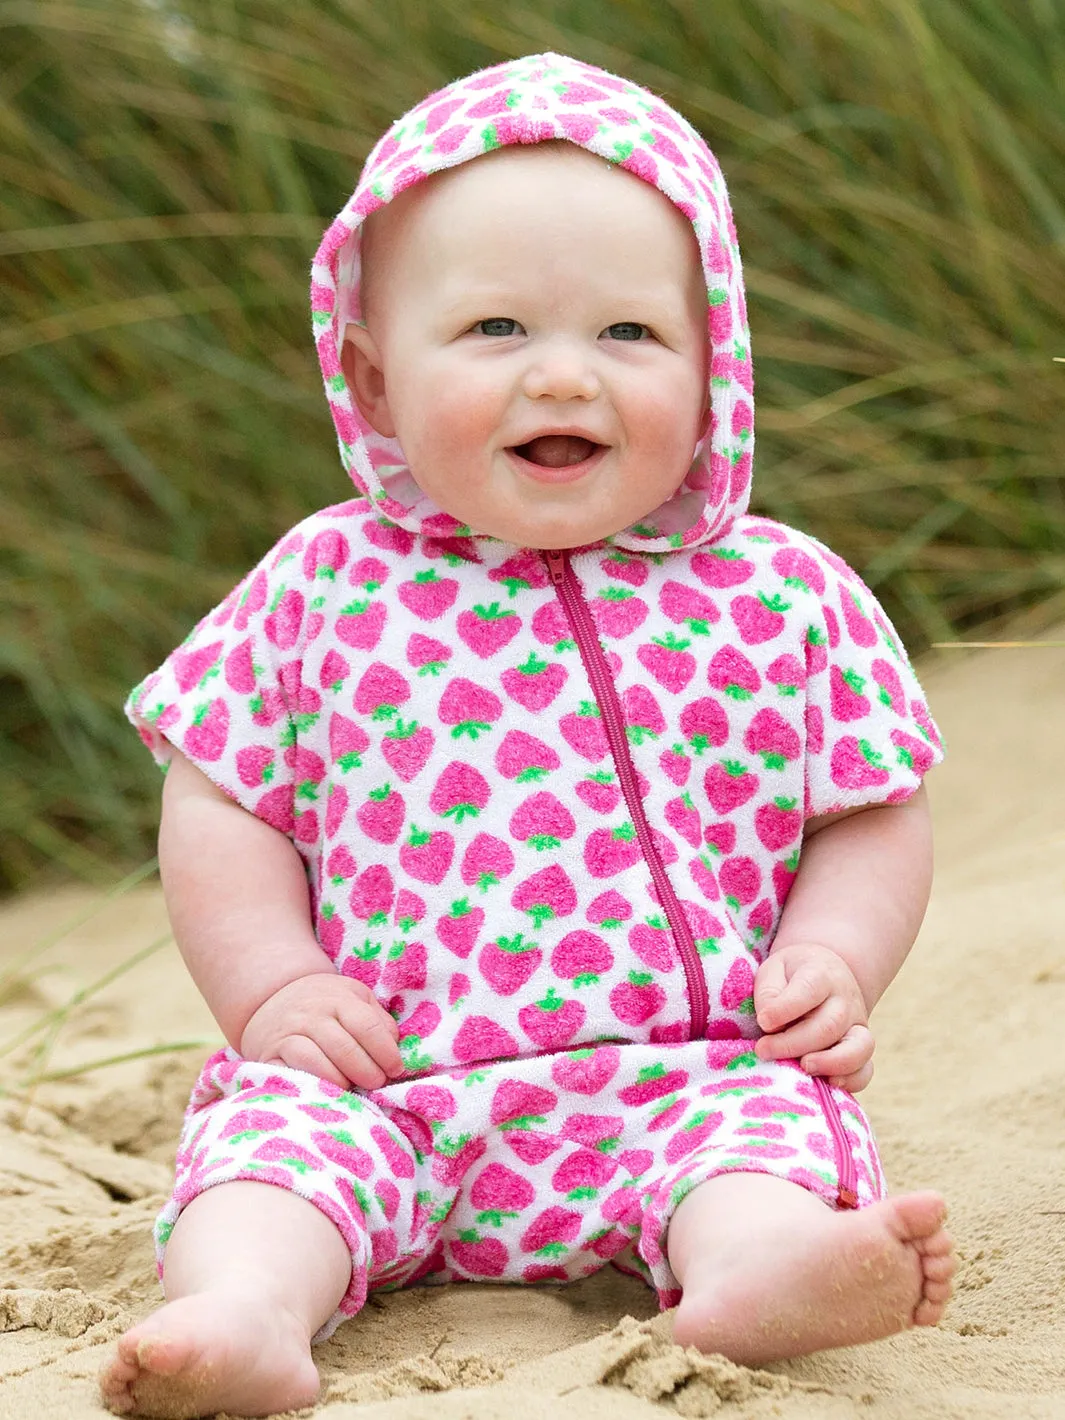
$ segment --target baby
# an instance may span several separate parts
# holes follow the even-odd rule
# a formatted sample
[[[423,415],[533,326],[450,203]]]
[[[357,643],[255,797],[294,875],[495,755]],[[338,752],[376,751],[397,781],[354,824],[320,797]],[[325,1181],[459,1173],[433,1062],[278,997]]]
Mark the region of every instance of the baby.
[[[123,1337],[101,1385],[116,1413],[260,1415],[313,1403],[319,1384],[309,1345],[361,1310],[369,1290],[458,1279],[562,1283],[613,1262],[655,1286],[680,1342],[755,1364],[938,1322],[954,1265],[937,1193],[887,1197],[870,1126],[852,1094],[871,1078],[869,1014],[911,948],[928,896],[932,852],[922,776],[941,754],[919,687],[888,620],[855,573],[811,537],[745,512],[752,465],[752,379],[738,249],[720,168],[692,127],[645,90],[551,53],[484,70],[425,100],[386,134],[317,254],[311,283],[316,341],[344,461],[358,494],[301,522],[131,697],[131,716],[167,774],[159,853],[176,941],[229,1043],[205,1064],[185,1118],[174,1193],[156,1228],[166,1305]]]

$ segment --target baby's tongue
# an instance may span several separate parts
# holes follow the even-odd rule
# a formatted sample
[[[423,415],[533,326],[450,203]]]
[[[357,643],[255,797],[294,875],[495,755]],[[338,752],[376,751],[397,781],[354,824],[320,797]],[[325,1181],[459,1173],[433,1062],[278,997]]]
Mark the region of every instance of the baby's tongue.
[[[537,437],[519,448],[519,452],[529,461],[542,466],[553,467],[562,467],[577,464],[589,457],[597,445],[582,437],[563,435],[547,435]]]

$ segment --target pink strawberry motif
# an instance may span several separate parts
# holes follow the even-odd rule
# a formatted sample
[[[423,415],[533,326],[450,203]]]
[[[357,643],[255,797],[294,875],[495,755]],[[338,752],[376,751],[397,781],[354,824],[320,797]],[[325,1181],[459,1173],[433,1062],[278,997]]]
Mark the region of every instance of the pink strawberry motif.
[[[414,720],[405,722],[398,718],[381,741],[381,749],[385,759],[395,774],[405,782],[410,782],[420,773],[432,751],[434,741],[432,730]]]
[[[383,663],[375,662],[364,673],[355,689],[354,700],[355,709],[361,713],[370,715],[374,720],[390,719],[394,717],[398,707],[410,697],[410,687],[404,676]]]
[[[536,737],[519,730],[508,730],[496,752],[494,765],[501,775],[518,783],[536,782],[560,767],[561,761],[556,752]]]
[[[750,911],[747,918],[748,928],[755,940],[759,940],[767,935],[771,931],[774,918],[774,913],[772,905],[768,898],[763,898]]]
[[[475,1221],[481,1225],[488,1223],[495,1227],[502,1227],[504,1219],[516,1217],[535,1200],[535,1188],[530,1181],[500,1163],[491,1163],[484,1168],[473,1183],[469,1196],[472,1207],[479,1210]]]
[[[521,628],[521,620],[513,610],[501,608],[499,602],[492,602],[489,606],[475,605],[473,609],[461,612],[456,621],[456,629],[460,637],[470,650],[483,659],[491,657],[511,641]]]
[[[519,1025],[529,1038],[544,1051],[562,1050],[577,1034],[583,1025],[586,1013],[583,1005],[575,1000],[565,1000],[557,995],[553,987],[549,987],[544,997],[535,1003],[521,1008],[518,1014]]]
[[[426,907],[425,901],[417,894],[404,887],[399,890],[396,900],[393,915],[393,922],[402,933],[408,933],[425,917]]]
[[[759,644],[774,638],[781,632],[785,624],[784,612],[790,609],[791,603],[784,601],[778,594],[768,598],[764,592],[756,596],[740,595],[733,598],[729,606],[730,614],[744,644]]]
[[[371,594],[387,581],[389,574],[389,569],[383,561],[375,557],[365,557],[355,561],[349,569],[348,580],[350,585],[361,587],[367,594]]]
[[[638,628],[646,618],[648,611],[646,603],[627,588],[615,587],[600,588],[595,597],[587,602],[600,635],[622,639]]]
[[[695,553],[691,560],[691,569],[704,584],[712,588],[725,589],[741,584],[754,575],[755,567],[753,563],[731,548]]]
[[[512,815],[508,826],[512,837],[539,851],[561,847],[562,842],[572,837],[576,830],[576,823],[567,808],[552,794],[545,791],[532,795],[521,803]]]
[[[316,535],[307,547],[303,559],[303,576],[309,580],[323,580],[334,581],[337,573],[346,563],[350,554],[349,543],[342,533],[335,529],[326,529]]]
[[[389,844],[395,842],[401,831],[405,814],[404,799],[387,784],[370,791],[367,799],[356,812],[356,819],[363,831],[370,838],[378,842]]]
[[[681,731],[694,754],[701,755],[707,747],[719,747],[727,741],[729,734],[729,723],[727,714],[717,701],[710,697],[703,697],[685,706],[681,713],[680,722]]]
[[[382,941],[366,938],[360,943],[352,943],[348,954],[341,964],[341,974],[362,982],[372,990],[376,985],[380,975],[383,946]]]
[[[827,643],[827,635],[816,626],[810,625],[807,630],[805,650],[806,671],[808,677],[822,672],[828,666]]]
[[[337,916],[335,906],[331,903],[323,903],[319,913],[316,934],[318,942],[331,959],[335,961],[341,949],[345,932],[345,925],[343,919]]]
[[[614,829],[600,828],[594,829],[585,841],[584,860],[588,872],[595,878],[605,878],[623,871],[631,867],[641,859],[642,851],[636,831],[631,822],[627,821]]]
[[[458,1231],[457,1237],[447,1244],[453,1263],[460,1272],[474,1278],[497,1278],[503,1275],[509,1260],[508,1248],[499,1238],[483,1237],[474,1229]]]
[[[703,841],[701,820],[689,793],[686,793],[667,802],[664,812],[667,823],[688,842],[695,848],[699,847]]]
[[[609,771],[594,771],[576,784],[576,793],[583,803],[594,811],[602,813],[611,813],[616,808],[622,797],[620,786],[616,783],[614,774]]]
[[[400,940],[390,948],[380,977],[380,988],[386,992],[419,991],[425,988],[427,977],[427,951],[425,945],[419,942],[409,943]]]
[[[361,757],[370,744],[369,737],[357,723],[334,711],[330,719],[328,733],[330,753],[334,763],[344,772],[361,766]]]
[[[678,787],[683,787],[689,779],[692,765],[683,745],[678,743],[662,753],[659,758],[659,765],[663,773]]]
[[[370,544],[386,552],[393,552],[403,556],[409,556],[415,546],[415,538],[413,534],[384,518],[371,517],[362,523],[361,528],[362,534]]]
[[[319,674],[319,683],[323,690],[330,690],[336,693],[341,689],[343,683],[350,671],[350,666],[347,660],[331,647],[323,659]]]
[[[666,723],[658,703],[652,693],[643,686],[635,685],[625,690],[621,698],[626,724],[626,735],[631,743],[638,746],[648,739],[657,738],[666,729]]]
[[[618,1100],[629,1108],[636,1108],[680,1091],[687,1085],[689,1077],[688,1072],[681,1070],[667,1071],[664,1063],[658,1062],[641,1069],[637,1076],[637,1082],[618,1091]]]
[[[292,784],[283,784],[269,790],[259,798],[255,806],[256,815],[278,831],[287,835],[293,832],[295,824],[294,807],[294,792]]]
[[[488,732],[502,713],[502,703],[493,692],[462,677],[457,677],[450,680],[440,700],[438,714],[443,724],[452,726],[451,735],[455,740],[466,734],[475,742],[481,734]]]
[[[345,818],[349,805],[349,797],[347,789],[342,784],[330,783],[328,790],[325,823],[326,838],[332,838],[337,834]]]
[[[516,1079],[504,1079],[495,1090],[490,1109],[490,1124],[505,1129],[516,1129],[527,1130],[534,1124],[544,1124],[558,1103],[558,1095],[543,1086]]]
[[[620,1064],[620,1053],[617,1046],[610,1045],[571,1051],[555,1058],[551,1066],[552,1080],[562,1089],[589,1097],[600,1094],[616,1075]]]
[[[532,618],[531,628],[535,637],[541,644],[551,648],[556,654],[575,647],[568,621],[564,609],[555,597],[538,607]]]
[[[222,641],[216,641],[208,645],[191,651],[178,650],[174,652],[171,658],[171,664],[179,690],[183,695],[198,687],[209,678],[209,674],[216,666],[223,645]]]
[[[711,766],[704,775],[704,788],[713,810],[720,815],[727,815],[746,804],[757,791],[759,783],[758,777],[754,774],[740,761],[727,760]]]
[[[438,1006],[430,1000],[422,1000],[408,1017],[398,1023],[399,1045],[405,1069],[409,1071],[420,1071],[433,1067],[433,1059],[420,1050],[422,1042],[436,1030],[442,1018],[442,1014]],[[372,1129],[371,1134],[376,1138],[376,1132]]]
[[[594,924],[606,928],[613,928],[621,925],[632,916],[632,907],[626,898],[614,889],[609,889],[596,897],[587,909],[587,919]]]
[[[767,668],[766,678],[777,687],[778,694],[782,696],[793,697],[806,685],[806,670],[796,657],[790,654],[783,654],[775,659]]]
[[[805,712],[806,748],[808,757],[818,755],[824,750],[824,717],[821,707],[812,703],[808,703]]]
[[[671,935],[666,918],[656,916],[633,926],[628,932],[628,942],[632,951],[645,965],[658,972],[669,972],[677,964]]]
[[[617,1171],[618,1164],[604,1153],[587,1149],[577,1149],[563,1160],[552,1176],[551,1184],[554,1191],[565,1195],[567,1201],[596,1198],[601,1188],[605,1186]]]
[[[853,736],[843,736],[833,747],[831,758],[831,777],[834,784],[846,790],[856,790],[872,787],[880,787],[890,780],[890,772],[884,765],[883,756],[865,739],[860,740]]]
[[[391,911],[395,893],[391,874],[385,865],[375,864],[364,870],[353,885],[350,896],[350,908],[353,915],[366,921],[368,926],[379,926],[387,924]]]
[[[420,619],[427,621],[436,620],[451,608],[458,594],[459,582],[450,578],[440,578],[433,568],[417,572],[413,579],[400,584],[397,589],[398,598],[407,609]]]
[[[229,688],[240,694],[251,695],[255,689],[258,670],[253,661],[251,638],[247,638],[236,646],[225,658],[224,667],[225,680]]]
[[[666,1001],[666,994],[662,987],[656,984],[650,974],[630,971],[627,981],[618,984],[610,991],[609,1000],[612,1009],[619,1020],[631,1026],[641,1026],[660,1010]]]
[[[788,846],[798,838],[802,829],[802,815],[797,806],[798,801],[793,798],[777,797],[770,803],[762,803],[755,812],[755,830],[760,842],[771,852],[776,852]]]
[[[773,554],[771,565],[774,571],[782,577],[786,586],[798,590],[811,592],[820,598],[825,592],[825,581],[822,569],[810,555],[795,547],[784,547]]]
[[[906,716],[906,701],[900,677],[894,667],[883,659],[878,658],[872,662],[872,676],[878,687],[878,699],[881,704],[889,708],[899,715]]]
[[[679,639],[671,633],[662,638],[652,637],[651,642],[638,648],[637,657],[644,667],[661,686],[675,694],[683,690],[691,680],[696,670],[695,659],[686,648],[692,643],[687,638]]]
[[[668,1140],[664,1152],[665,1161],[672,1165],[701,1147],[721,1125],[725,1116],[719,1111],[699,1110]]]
[[[448,995],[448,1005],[455,1010],[469,995],[472,988],[469,976],[463,973],[455,973],[450,977]]]
[[[387,609],[383,602],[370,599],[355,599],[343,606],[335,624],[336,636],[340,641],[354,649],[365,651],[373,650],[380,641],[387,619]]]
[[[445,831],[422,831],[413,823],[409,836],[400,849],[400,863],[408,874],[419,881],[434,885],[440,883],[450,867],[455,848],[454,840],[451,834]]]
[[[519,1050],[518,1043],[506,1029],[488,1017],[475,1015],[466,1018],[455,1037],[453,1047],[455,1058],[461,1063],[499,1060],[517,1055]]]
[[[641,559],[615,550],[600,561],[601,571],[608,577],[635,587],[641,587],[646,581],[649,573],[647,564]]]
[[[754,987],[754,972],[750,961],[745,957],[738,957],[733,963],[721,987],[720,1002],[723,1009],[754,1015],[753,993]]]
[[[778,906],[782,907],[786,901],[797,872],[800,853],[797,848],[787,859],[779,861],[773,865],[772,876],[774,891]]]
[[[452,761],[440,774],[431,792],[429,802],[431,810],[441,816],[450,818],[459,825],[468,817],[476,817],[487,803],[491,795],[491,790],[483,775],[471,765],[458,761]]]
[[[511,905],[530,915],[537,930],[546,922],[571,914],[577,906],[577,896],[573,883],[562,867],[556,864],[540,870],[518,884],[511,898]]]
[[[241,783],[248,787],[257,787],[271,782],[275,773],[275,765],[274,750],[267,746],[252,746],[238,750],[236,756],[236,769]]]
[[[659,595],[659,604],[662,611],[672,622],[685,624],[692,635],[708,635],[710,626],[720,621],[720,613],[714,602],[702,592],[690,585],[670,580],[663,585]]]
[[[215,762],[221,758],[227,743],[230,717],[228,703],[220,697],[199,705],[195,711],[192,723],[186,731],[183,740],[183,747],[187,755],[195,761]]]
[[[877,629],[873,622],[865,613],[858,597],[850,588],[843,587],[839,592],[844,619],[850,637],[856,645],[866,648],[870,648],[876,645],[879,638]]]
[[[744,745],[750,753],[760,755],[766,769],[779,771],[785,768],[788,762],[798,758],[802,748],[799,736],[793,727],[774,709],[767,707],[756,712],[745,734]]]
[[[478,833],[464,854],[460,869],[462,880],[467,886],[476,886],[483,892],[496,885],[513,871],[514,861],[512,850],[504,841],[484,833]]]
[[[922,777],[932,766],[935,757],[932,748],[925,742],[902,730],[894,729],[891,733],[891,739],[896,748],[896,756],[899,764]]]
[[[609,744],[596,702],[583,701],[578,712],[570,712],[561,718],[559,728],[568,745],[577,753],[594,763],[609,753]]]
[[[581,1213],[555,1206],[544,1210],[523,1233],[520,1241],[521,1251],[543,1257],[563,1256],[580,1231],[582,1218]]]
[[[870,711],[870,702],[863,692],[866,684],[865,679],[852,669],[842,672],[837,665],[833,664],[830,669],[830,700],[832,716],[836,721],[851,722],[866,717]]]
[[[502,935],[482,948],[478,958],[478,965],[482,975],[497,994],[507,996],[512,995],[523,987],[537,970],[542,959],[542,954],[536,942],[526,940],[522,933],[510,938]]]
[[[472,906],[465,897],[452,902],[449,913],[439,918],[435,928],[437,937],[447,949],[463,960],[469,957],[474,947],[485,917],[484,909]]]
[[[447,1151],[442,1140],[437,1140],[431,1170],[433,1179],[446,1188],[457,1188],[467,1173],[487,1150],[487,1142],[482,1138],[468,1139],[461,1135],[462,1143],[452,1152]],[[499,1032],[501,1038],[511,1039],[506,1032]],[[485,1018],[473,1018],[480,1021]]]
[[[332,849],[328,857],[326,865],[326,873],[330,883],[335,886],[340,886],[348,879],[354,876],[357,871],[356,861],[348,848],[343,844]]]
[[[723,821],[707,826],[703,840],[714,854],[726,857],[734,851],[737,835],[736,823],[729,821]]]
[[[501,684],[509,697],[527,709],[535,712],[546,708],[557,696],[568,678],[568,671],[558,662],[549,662],[541,658],[533,651],[519,666],[506,669],[501,676]]]
[[[409,664],[416,669],[420,677],[437,676],[446,666],[452,655],[452,649],[443,642],[419,633],[412,633],[408,640],[406,655]]]
[[[750,905],[758,895],[761,883],[761,870],[752,858],[745,856],[737,856],[724,860],[718,874],[720,885],[725,894],[725,900],[735,913],[742,907]]]
[[[568,933],[558,943],[553,950],[550,964],[556,975],[562,979],[569,980],[575,988],[597,984],[601,973],[609,971],[613,964],[613,953],[603,938],[587,929],[578,929]]]
[[[726,644],[716,652],[708,668],[708,681],[711,687],[719,690],[731,698],[741,702],[747,700],[760,689],[761,679],[755,667],[738,649]]]
[[[548,576],[541,556],[532,550],[523,550],[488,572],[489,580],[502,584],[512,597],[522,591],[535,588],[544,588],[548,583]]]

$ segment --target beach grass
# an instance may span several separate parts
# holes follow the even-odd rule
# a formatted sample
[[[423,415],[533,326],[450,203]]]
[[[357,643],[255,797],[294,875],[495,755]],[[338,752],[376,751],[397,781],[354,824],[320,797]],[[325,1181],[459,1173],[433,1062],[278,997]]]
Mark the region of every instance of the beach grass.
[[[123,698],[290,523],[347,495],[309,338],[306,299],[309,260],[323,226],[346,199],[368,147],[395,115],[450,77],[512,55],[551,47],[625,73],[665,95],[709,137],[730,183],[746,264],[758,395],[756,509],[821,536],[864,573],[913,647],[960,638],[1029,638],[1065,616],[1065,490],[1061,462],[1065,357],[1065,19],[1056,0],[580,0],[522,5],[503,0],[304,0],[0,0],[0,891],[63,875],[106,886],[151,852],[159,777],[119,711]]]

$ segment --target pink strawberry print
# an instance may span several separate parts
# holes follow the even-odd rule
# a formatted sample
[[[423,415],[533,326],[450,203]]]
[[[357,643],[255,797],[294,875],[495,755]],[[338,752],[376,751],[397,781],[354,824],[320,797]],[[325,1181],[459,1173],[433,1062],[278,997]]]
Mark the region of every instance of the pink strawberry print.
[[[730,615],[745,645],[761,644],[774,638],[783,630],[785,619],[783,613],[789,609],[791,604],[778,595],[768,598],[764,592],[756,596],[742,595],[734,597],[729,604]]]
[[[567,1201],[595,1198],[601,1188],[605,1186],[617,1171],[618,1164],[604,1153],[584,1148],[569,1154],[556,1169],[551,1180],[551,1185],[555,1192],[564,1194]]]
[[[839,591],[844,620],[849,634],[855,644],[864,648],[870,648],[876,645],[879,638],[877,628],[873,622],[865,613],[859,598],[850,588],[844,587]]]
[[[523,1233],[520,1241],[521,1251],[543,1257],[562,1256],[580,1232],[582,1215],[578,1212],[555,1206],[544,1210]]]
[[[594,829],[585,841],[584,860],[588,872],[595,878],[605,878],[626,870],[640,860],[642,852],[636,831],[631,822],[627,821],[614,829],[600,828]]]
[[[442,1019],[442,1014],[438,1006],[432,1001],[422,1000],[408,1017],[400,1021],[398,1026],[399,1036],[398,1041],[405,1069],[409,1071],[421,1071],[431,1068],[434,1062],[421,1048],[423,1041],[432,1035]]]
[[[664,1154],[665,1161],[671,1165],[698,1149],[714,1134],[724,1120],[724,1116],[721,1112],[702,1109],[695,1112],[691,1117],[667,1142]]]
[[[342,947],[345,931],[344,920],[338,916],[336,908],[332,903],[323,903],[319,912],[316,932],[317,940],[327,954],[335,961]]]
[[[756,669],[744,654],[734,647],[727,645],[720,648],[711,660],[708,670],[708,680],[711,688],[718,689],[734,700],[743,701],[750,699],[761,688],[761,678]]]
[[[411,828],[408,838],[400,849],[400,863],[408,874],[419,881],[434,885],[440,883],[450,867],[455,849],[453,836],[445,831],[430,831],[420,830],[415,823]]]
[[[820,598],[825,592],[825,579],[822,569],[810,555],[795,547],[784,547],[773,554],[771,565],[774,571],[782,577],[786,586],[798,590],[811,592]]]
[[[806,670],[797,658],[788,652],[774,659],[766,670],[766,678],[770,683],[776,685],[779,696],[794,697],[806,685]]]
[[[248,787],[257,787],[272,782],[276,771],[274,750],[267,746],[250,746],[236,751],[236,768],[241,783]]]
[[[842,722],[852,722],[866,717],[870,711],[870,700],[863,694],[867,681],[851,668],[843,672],[836,664],[830,667],[830,702],[832,715],[835,720]]]
[[[693,754],[700,755],[709,747],[719,747],[727,742],[729,734],[729,721],[726,712],[713,697],[703,697],[685,706],[680,715],[680,729]]]
[[[438,710],[439,718],[443,724],[452,726],[451,737],[457,739],[465,735],[474,741],[490,730],[502,713],[502,703],[493,692],[462,677],[456,677],[450,681],[441,698]]]
[[[508,1249],[500,1239],[489,1236],[484,1238],[476,1229],[459,1230],[456,1238],[449,1241],[447,1245],[452,1261],[460,1273],[476,1278],[484,1277],[500,1278],[506,1269],[509,1259]]]
[[[594,924],[607,928],[618,927],[632,916],[633,909],[627,899],[614,889],[609,889],[596,897],[587,909],[587,919]]]
[[[600,1094],[616,1075],[620,1065],[620,1052],[617,1046],[603,1045],[596,1047],[572,1051],[555,1058],[551,1066],[552,1081],[564,1090],[590,1097]]]
[[[588,604],[600,635],[619,639],[627,636],[642,625],[648,613],[648,607],[644,601],[627,588],[619,587],[606,587],[600,589]]]
[[[467,897],[453,901],[448,913],[437,920],[435,931],[438,938],[447,949],[463,960],[469,957],[475,945],[485,917],[483,908],[471,906]]]
[[[594,702],[581,702],[579,711],[566,714],[559,722],[559,728],[568,745],[578,754],[594,763],[601,759],[609,753],[609,744],[598,707]]]
[[[519,1009],[518,1020],[523,1031],[541,1050],[548,1051],[559,1050],[568,1045],[581,1029],[586,1015],[585,1006],[573,999],[565,1000],[558,995],[553,987],[549,987],[543,999]]]
[[[409,943],[402,941],[393,944],[387,955],[380,979],[380,988],[386,992],[419,991],[425,988],[427,977],[427,950],[424,944],[419,942]]]
[[[540,739],[521,730],[508,730],[497,750],[495,757],[495,767],[501,775],[518,783],[537,782],[561,766],[561,761],[557,753]]]
[[[755,830],[760,842],[769,852],[777,852],[793,843],[800,835],[802,828],[802,816],[795,798],[777,797],[771,802],[761,804],[755,811]]]
[[[787,859],[781,860],[774,864],[772,871],[772,877],[774,893],[779,907],[783,907],[791,890],[797,871],[800,856],[798,848]]]
[[[355,917],[365,920],[368,926],[382,926],[387,924],[395,895],[394,883],[388,868],[376,863],[364,870],[354,882],[350,896],[350,910]]]
[[[694,848],[698,848],[703,840],[701,821],[690,794],[686,792],[681,796],[671,799],[665,806],[664,813],[667,823]]]
[[[239,694],[251,695],[255,689],[257,677],[261,672],[254,663],[252,655],[252,645],[251,638],[247,638],[231,650],[224,660],[224,673],[227,686]]]
[[[737,835],[736,823],[729,821],[721,821],[707,826],[704,835],[704,841],[712,852],[726,857],[734,851]]]
[[[761,870],[752,858],[745,856],[736,856],[725,860],[720,867],[718,875],[721,888],[725,894],[725,902],[736,912],[743,906],[749,906],[757,897],[761,884]]]
[[[655,916],[633,926],[628,933],[628,943],[635,956],[645,965],[657,972],[668,972],[675,966],[676,960],[671,933],[664,917]]]
[[[754,575],[755,568],[753,563],[731,548],[695,553],[691,560],[691,569],[704,584],[714,589],[723,589],[742,584]]]
[[[508,696],[526,709],[536,712],[544,709],[551,704],[560,692],[568,677],[567,669],[557,661],[549,662],[539,656],[532,650],[526,660],[516,667],[509,668],[502,673],[501,680],[502,686]]]
[[[328,733],[330,752],[334,763],[344,772],[360,767],[362,762],[361,757],[370,744],[369,736],[357,723],[334,711],[330,719]]]
[[[906,700],[901,680],[895,668],[883,659],[878,658],[872,662],[872,676],[878,687],[877,699],[879,703],[889,708],[899,715],[906,716]]]
[[[853,736],[844,736],[837,741],[832,750],[830,771],[833,783],[842,789],[855,790],[881,786],[887,783],[891,777],[881,754],[865,739],[860,740]]]
[[[334,649],[330,648],[323,660],[319,674],[319,682],[322,689],[339,692],[350,671],[350,666],[347,660]]]
[[[687,638],[679,639],[671,633],[667,633],[664,638],[652,637],[651,642],[638,648],[637,659],[661,686],[675,694],[684,690],[696,672],[696,660],[687,649],[691,643]]]
[[[406,652],[408,663],[415,668],[419,677],[438,676],[446,666],[452,655],[451,648],[439,640],[419,633],[413,633],[408,640]]]
[[[429,804],[432,811],[441,816],[450,818],[458,825],[466,819],[478,816],[487,803],[491,795],[491,790],[483,775],[471,765],[458,761],[453,761],[440,774],[430,794]]]
[[[417,572],[413,579],[400,584],[397,589],[397,595],[401,603],[419,619],[427,621],[435,620],[452,608],[460,587],[456,580],[449,578],[440,578],[433,568]]]
[[[600,566],[606,577],[637,587],[644,585],[649,575],[648,565],[641,559],[615,550],[601,560]]]
[[[514,870],[514,859],[512,851],[504,841],[484,833],[478,833],[465,852],[460,867],[461,880],[468,886],[475,886],[483,893],[498,884]]]
[[[502,608],[497,601],[487,606],[477,604],[472,609],[461,612],[456,621],[456,629],[463,642],[477,655],[483,659],[490,658],[511,641],[521,630],[521,620],[513,610]]]
[[[531,629],[537,640],[543,645],[551,648],[556,654],[575,647],[564,609],[555,597],[538,607],[532,618]]]
[[[525,550],[507,559],[497,568],[491,569],[488,574],[489,580],[497,582],[506,587],[509,595],[514,596],[525,590],[545,587],[548,583],[548,576],[541,556],[530,550]]]
[[[552,969],[559,978],[570,981],[575,988],[597,984],[601,974],[610,970],[613,965],[614,958],[610,947],[602,937],[586,929],[577,929],[566,934],[553,949],[550,962]]]
[[[544,791],[531,796],[522,802],[512,815],[508,826],[512,837],[539,851],[557,848],[576,833],[576,823],[567,808],[552,794]]]
[[[750,961],[745,957],[738,957],[733,963],[720,989],[720,1004],[726,1010],[753,1015],[754,1011],[753,992],[754,988],[754,971]]]
[[[599,813],[612,813],[622,798],[622,791],[616,782],[614,774],[609,771],[594,771],[576,784],[576,793],[586,806]]]
[[[546,922],[572,914],[577,905],[577,895],[572,881],[561,866],[556,864],[540,870],[518,884],[511,898],[511,905],[532,916],[534,927],[538,929]]]
[[[216,666],[223,646],[222,641],[218,641],[191,651],[178,650],[172,654],[171,663],[179,691],[184,695],[196,688],[201,688],[211,676],[212,671],[217,674]]]
[[[451,976],[449,981],[448,1000],[449,1007],[455,1009],[462,1004],[469,995],[472,988],[469,976],[463,973],[456,973]]]
[[[720,612],[713,601],[695,587],[671,580],[664,584],[659,595],[659,604],[662,611],[672,622],[685,624],[692,636],[708,635],[710,627],[720,620]]]
[[[655,983],[651,974],[630,971],[627,980],[614,986],[609,995],[610,1006],[619,1020],[631,1026],[643,1025],[662,1008],[666,1001],[666,994],[663,988]]]
[[[747,766],[739,761],[727,760],[711,766],[704,775],[704,788],[712,808],[718,815],[728,815],[748,802],[758,790],[759,783],[758,776],[750,772]]]
[[[357,869],[357,862],[346,845],[341,845],[332,849],[328,857],[326,865],[326,872],[330,883],[335,886],[340,886],[347,880],[355,876]]]
[[[639,1070],[636,1083],[618,1091],[618,1100],[629,1108],[636,1108],[675,1093],[685,1088],[689,1078],[688,1072],[681,1070],[667,1070],[665,1064],[659,1062]]]
[[[387,610],[384,602],[370,598],[362,599],[355,598],[342,608],[335,624],[335,634],[340,641],[356,650],[367,651],[375,649],[381,639],[387,619]]]
[[[397,719],[381,742],[382,753],[392,771],[405,782],[411,782],[423,769],[432,751],[434,739],[432,730],[419,724],[416,720],[408,721]]]
[[[358,712],[370,716],[374,720],[386,720],[395,717],[398,707],[407,701],[411,694],[409,684],[403,675],[381,662],[375,662],[362,674],[354,694],[354,706]]]
[[[512,937],[501,936],[483,947],[478,957],[478,966],[483,977],[497,994],[508,996],[523,988],[538,968],[542,959],[542,954],[536,942],[527,940],[521,932]]]
[[[386,564],[378,558],[370,556],[358,559],[349,567],[348,580],[350,585],[360,587],[369,595],[376,591],[388,580],[389,570]]]
[[[788,762],[797,759],[801,753],[802,747],[799,736],[793,727],[774,709],[766,707],[756,712],[744,736],[744,746],[750,753],[760,755],[766,770],[784,770]]]
[[[338,529],[325,529],[314,537],[308,545],[304,553],[302,567],[304,577],[309,580],[335,581],[336,575],[347,563],[350,553],[348,539]]]
[[[683,787],[689,779],[692,765],[684,746],[679,743],[667,750],[663,751],[659,758],[659,766],[668,779],[678,787]]]
[[[891,739],[896,749],[896,758],[898,763],[921,777],[931,768],[934,761],[934,753],[929,744],[902,730],[895,729],[891,730]]]
[[[216,762],[223,756],[228,738],[230,718],[228,702],[219,697],[197,707],[191,724],[184,734],[183,747],[187,755],[194,761]]]
[[[519,1049],[518,1042],[507,1030],[489,1017],[473,1015],[466,1018],[455,1037],[453,1051],[456,1059],[461,1063],[504,1059],[517,1055]]]
[[[656,738],[664,732],[666,723],[658,703],[653,694],[645,686],[635,685],[625,690],[620,698],[626,722],[626,735],[631,744],[639,746],[647,740]]]
[[[516,1217],[535,1200],[535,1188],[529,1180],[500,1163],[492,1163],[485,1166],[473,1183],[469,1194],[471,1206],[479,1211],[475,1220],[479,1225],[490,1224],[495,1227],[502,1227],[505,1219]]]
[[[403,798],[387,784],[370,791],[367,799],[356,812],[356,819],[363,831],[370,838],[378,842],[389,844],[395,842],[401,831],[405,814],[405,804]]]

